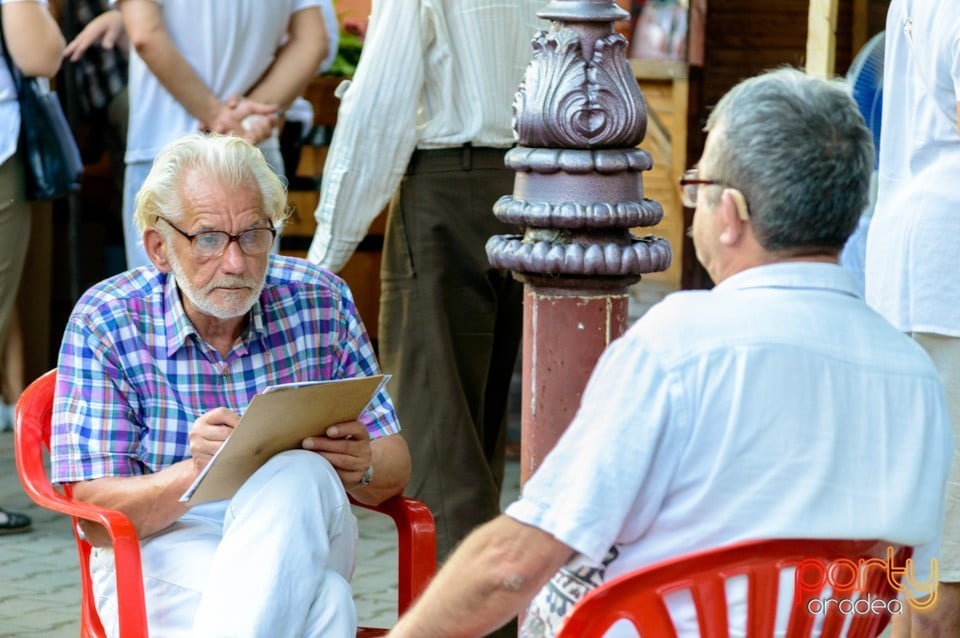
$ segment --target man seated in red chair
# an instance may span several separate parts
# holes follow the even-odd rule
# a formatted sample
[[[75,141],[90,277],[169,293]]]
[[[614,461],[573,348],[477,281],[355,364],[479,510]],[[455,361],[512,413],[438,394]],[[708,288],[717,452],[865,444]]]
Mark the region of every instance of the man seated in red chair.
[[[147,607],[151,636],[354,636],[357,618],[349,587],[358,533],[346,494],[372,505],[401,493],[409,477],[409,456],[388,394],[381,389],[357,421],[341,423],[303,441],[302,449],[277,454],[249,478],[231,500],[188,507],[178,500],[228,436],[252,397],[269,385],[379,374],[377,361],[346,284],[331,273],[301,260],[269,253],[287,210],[285,190],[257,149],[239,138],[195,135],[174,142],[160,153],[137,199],[136,219],[153,266],[134,269],[93,286],[79,301],[68,322],[59,358],[51,443],[52,480],[73,484],[75,498],[121,511],[131,519],[140,535]],[[95,546],[90,564],[101,617],[108,632],[116,633],[116,602],[112,553],[103,530],[89,525],[82,530]]]
[[[695,208],[692,231],[697,256],[717,285],[713,290],[680,292],[667,297],[606,350],[595,369],[572,424],[524,487],[522,497],[500,517],[471,534],[392,633],[391,637],[478,636],[508,620],[530,602],[521,636],[552,636],[571,604],[572,592],[656,562],[748,539],[781,538],[874,539],[913,546],[917,579],[929,584],[943,513],[943,492],[953,448],[943,389],[931,362],[919,346],[865,306],[853,277],[838,265],[838,255],[866,203],[873,156],[871,136],[845,87],[783,68],[740,83],[719,102],[709,119],[706,147],[696,169],[683,180],[685,204]],[[681,605],[674,611],[690,620],[691,608]]]

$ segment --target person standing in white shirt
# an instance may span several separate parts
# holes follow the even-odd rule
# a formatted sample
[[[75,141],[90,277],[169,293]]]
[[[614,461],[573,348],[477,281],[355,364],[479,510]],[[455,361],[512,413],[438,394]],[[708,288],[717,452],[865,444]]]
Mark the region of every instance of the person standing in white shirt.
[[[960,13],[955,3],[908,0],[893,0],[888,11],[885,39],[884,85],[877,201],[868,236],[866,256],[866,301],[899,329],[912,336],[928,352],[940,372],[947,394],[955,436],[960,436],[960,284],[956,243],[960,233],[960,190],[957,185],[960,166]],[[928,612],[914,614],[912,636],[960,636],[960,463],[955,459],[947,489],[943,537],[939,558],[940,586],[936,606]],[[902,636],[910,635],[908,623],[904,623]]]
[[[336,24],[327,25],[332,14],[329,0],[111,0],[121,13],[132,48],[129,66],[129,121],[125,159],[126,165],[123,201],[124,229],[128,269],[150,264],[133,221],[135,198],[158,152],[173,140],[199,129],[236,134],[258,144],[276,173],[284,174],[276,130],[276,116],[299,96],[329,53],[329,30],[336,30]]]
[[[394,375],[391,388],[413,457],[413,476],[407,493],[425,502],[436,516],[440,560],[474,527],[498,514],[504,460],[507,394],[520,340],[522,317],[522,286],[506,272],[490,268],[484,248],[488,237],[516,231],[495,218],[492,211],[496,199],[513,191],[514,172],[504,167],[504,153],[515,143],[511,120],[513,99],[532,54],[531,40],[546,23],[535,16],[543,0],[403,0],[375,0],[357,73],[343,95],[332,143],[324,168],[320,202],[315,214],[318,227],[307,258],[333,271],[340,271],[399,185],[388,216],[381,276],[379,351],[384,370]]]
[[[604,352],[593,373],[574,421],[524,486],[522,497],[500,517],[469,536],[390,634],[391,638],[482,635],[521,610],[533,598],[520,636],[552,637],[571,605],[563,590],[571,572],[590,575],[594,585],[651,563],[749,539],[796,538],[875,539],[914,546],[915,577],[930,580],[943,512],[943,491],[954,447],[944,394],[936,369],[921,348],[870,309],[859,296],[854,276],[838,265],[838,253],[854,228],[866,201],[873,160],[871,136],[845,86],[786,68],[745,81],[723,97],[709,116],[706,146],[696,171],[681,180],[685,204],[695,208],[692,236],[697,256],[717,285],[713,290],[677,292],[650,310]],[[698,636],[690,600],[670,608],[683,637]],[[744,604],[744,590],[729,592],[732,604]]]

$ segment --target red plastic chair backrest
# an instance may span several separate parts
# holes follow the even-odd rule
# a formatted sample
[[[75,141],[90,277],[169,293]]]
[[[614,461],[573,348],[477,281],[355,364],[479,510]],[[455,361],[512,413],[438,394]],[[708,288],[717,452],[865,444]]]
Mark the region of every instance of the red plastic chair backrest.
[[[44,464],[44,453],[49,451],[51,421],[56,381],[56,370],[51,370],[30,384],[18,400],[15,412],[14,448],[18,473],[27,495],[40,506],[73,517],[73,526],[79,557],[81,577],[81,636],[98,638],[106,636],[95,606],[89,567],[90,545],[78,534],[77,518],[98,522],[107,529],[113,544],[116,566],[120,636],[133,638],[148,636],[139,546],[136,530],[125,515],[72,499],[70,486],[64,486],[63,494],[56,490],[50,480]],[[390,516],[396,525],[398,533],[398,611],[401,615],[425,588],[434,575],[436,566],[435,524],[431,513],[424,504],[416,500],[397,496],[374,507],[351,501],[356,505]],[[387,630],[374,628],[359,628],[356,636],[365,638],[384,635]]]
[[[556,638],[590,638],[603,636],[609,627],[622,618],[632,622],[643,638],[674,638],[678,635],[664,598],[674,592],[687,590],[695,605],[700,638],[728,638],[728,605],[724,583],[731,577],[746,576],[747,584],[746,638],[767,638],[774,635],[781,570],[797,567],[793,577],[803,579],[803,593],[793,602],[785,638],[805,638],[810,637],[820,612],[822,621],[818,635],[822,638],[875,638],[889,622],[890,613],[885,607],[877,613],[854,613],[837,605],[818,602],[827,597],[852,601],[858,598],[888,601],[896,599],[897,591],[888,580],[885,566],[891,561],[901,568],[912,554],[912,548],[871,540],[784,539],[750,541],[699,552],[636,570],[605,583],[588,593],[572,608]],[[834,570],[833,584],[843,587],[833,594],[828,588],[832,578],[826,576],[832,565]],[[856,578],[853,569],[849,561],[860,569]],[[818,567],[823,578],[816,579]]]

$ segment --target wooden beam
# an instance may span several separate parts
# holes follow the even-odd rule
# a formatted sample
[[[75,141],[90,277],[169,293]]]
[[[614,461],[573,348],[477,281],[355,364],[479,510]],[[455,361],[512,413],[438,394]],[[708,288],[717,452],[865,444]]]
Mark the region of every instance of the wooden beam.
[[[660,60],[632,58],[628,60],[634,76],[639,80],[666,80],[687,79],[688,75],[688,65],[684,62],[677,60]]]
[[[853,0],[852,17],[851,58],[855,56],[866,43],[871,35],[869,32],[869,0]]]
[[[689,7],[688,30],[688,63],[692,66],[702,67],[704,65],[705,53],[705,25],[707,9],[707,0],[692,0]]]
[[[835,70],[836,40],[836,30],[838,10],[838,0],[810,0],[808,18],[808,28],[806,58],[806,69],[809,74],[817,77],[830,78],[834,76]]]

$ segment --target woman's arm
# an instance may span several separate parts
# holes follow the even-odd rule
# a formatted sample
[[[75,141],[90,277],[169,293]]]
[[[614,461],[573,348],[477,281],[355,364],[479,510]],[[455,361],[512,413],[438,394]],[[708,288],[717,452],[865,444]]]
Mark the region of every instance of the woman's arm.
[[[46,4],[30,0],[18,2],[10,2],[0,5],[2,15],[3,33],[11,58],[25,76],[54,77],[59,69],[65,42],[58,26]]]
[[[127,39],[122,16],[118,10],[110,10],[102,13],[87,24],[79,34],[69,43],[64,51],[64,56],[75,62],[79,61],[88,49],[96,45],[108,50],[117,47],[126,54],[130,44]]]

